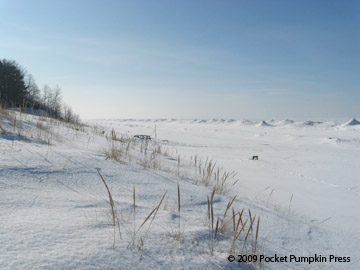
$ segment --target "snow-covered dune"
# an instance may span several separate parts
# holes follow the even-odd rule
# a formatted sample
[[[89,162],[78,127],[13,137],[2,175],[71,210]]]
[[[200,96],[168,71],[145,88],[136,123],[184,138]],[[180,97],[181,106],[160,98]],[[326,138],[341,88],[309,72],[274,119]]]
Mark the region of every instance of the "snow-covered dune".
[[[171,125],[149,122],[145,125],[139,125],[130,127],[130,123],[125,122],[120,126],[113,127],[120,132],[128,132],[132,134],[141,132],[154,136],[155,125],[158,139],[165,139],[169,141],[177,142],[177,152],[186,157],[197,155],[214,160],[229,170],[237,171],[241,183],[234,191],[253,201],[264,202],[268,206],[277,209],[286,209],[289,205],[292,197],[291,211],[295,217],[303,217],[312,224],[320,223],[325,220],[323,226],[332,233],[331,247],[338,253],[350,254],[355,250],[360,238],[359,228],[360,224],[360,215],[354,212],[355,208],[360,205],[360,168],[359,164],[360,150],[359,131],[355,128],[341,128],[345,127],[357,127],[356,120],[346,122],[328,120],[324,121],[295,121],[291,120],[255,121],[242,121],[220,122],[211,120],[206,122],[187,122],[173,121]],[[253,155],[259,155],[259,161],[250,160]]]
[[[259,125],[259,121],[225,120],[102,120],[89,121],[87,126],[79,126],[12,111],[9,115],[1,115],[0,144],[0,269],[239,269],[238,265],[227,260],[232,245],[231,226],[221,229],[216,239],[209,228],[208,211],[208,197],[211,197],[213,180],[206,187],[194,165],[214,163],[220,174],[233,171],[238,174],[227,181],[227,192],[216,192],[213,200],[214,222],[219,216],[219,224],[228,219],[224,215],[227,204],[238,193],[232,206],[235,213],[244,209],[243,220],[249,222],[249,208],[253,216],[260,217],[260,225],[257,254],[286,256],[293,254],[297,256],[334,255],[351,258],[351,262],[346,263],[346,269],[358,269],[360,265],[357,248],[360,238],[358,230],[360,224],[357,210],[360,200],[358,159],[360,151],[359,130],[350,128],[337,128],[344,123],[301,126],[298,121],[278,120],[264,122],[273,127]],[[247,269],[307,269],[308,263],[293,262],[246,265]],[[117,216],[116,227],[113,226],[108,194],[98,172],[105,180],[112,195]],[[344,263],[312,263],[310,269],[344,269]],[[140,139],[131,140],[135,134],[151,135],[153,140],[146,143]],[[165,197],[155,214],[145,222],[166,191]],[[236,243],[235,255],[240,252],[244,239],[242,235]],[[178,183],[181,194],[181,213],[178,212]],[[119,162],[114,160],[115,154],[119,155]],[[135,217],[133,211],[135,187]],[[251,160],[256,155],[260,160]],[[249,237],[254,241],[254,233]]]

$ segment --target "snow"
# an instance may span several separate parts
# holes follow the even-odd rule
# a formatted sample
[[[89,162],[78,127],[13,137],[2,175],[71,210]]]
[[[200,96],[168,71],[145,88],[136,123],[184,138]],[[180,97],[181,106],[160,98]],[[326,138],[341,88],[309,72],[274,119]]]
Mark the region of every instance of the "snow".
[[[245,120],[179,120],[173,119],[147,120],[93,120],[80,127],[12,111],[9,116],[1,115],[0,152],[0,269],[239,269],[238,265],[227,261],[230,245],[226,235],[220,234],[214,249],[214,256],[210,255],[207,215],[207,197],[211,195],[211,189],[190,176],[193,170],[190,165],[196,154],[204,163],[206,158],[214,160],[226,172],[236,171],[239,181],[235,184],[228,182],[228,191],[224,193],[216,192],[214,200],[214,216],[222,217],[229,201],[238,194],[233,206],[238,211],[244,208],[244,221],[248,216],[248,209],[261,218],[259,238],[259,254],[308,256],[323,255],[350,256],[351,262],[341,263],[267,263],[253,267],[269,269],[360,269],[358,253],[360,216],[357,209],[360,204],[360,168],[359,163],[360,141],[358,128],[341,122],[328,121],[311,123],[283,120],[257,122]],[[163,166],[161,171],[139,166],[136,149],[130,151],[134,159],[116,161],[108,158],[105,153],[109,148],[111,130],[130,137],[136,134],[150,135],[158,140],[149,143],[168,149],[170,155],[160,157],[159,161]],[[136,190],[136,209],[135,228],[139,227],[159,202],[163,194],[167,194],[152,224],[148,222],[137,232],[133,246],[133,186]],[[115,228],[115,248],[113,249],[114,234],[107,191],[98,174],[97,168],[107,182],[114,201],[120,227]],[[179,218],[177,207],[177,183],[181,191],[181,214]],[[179,155],[182,165],[180,177],[175,174]],[[259,161],[250,160],[253,155],[259,155]],[[180,218],[180,233],[177,227]]]
[[[265,121],[262,121],[258,124],[256,125],[259,127],[266,127],[273,126],[271,125]]]

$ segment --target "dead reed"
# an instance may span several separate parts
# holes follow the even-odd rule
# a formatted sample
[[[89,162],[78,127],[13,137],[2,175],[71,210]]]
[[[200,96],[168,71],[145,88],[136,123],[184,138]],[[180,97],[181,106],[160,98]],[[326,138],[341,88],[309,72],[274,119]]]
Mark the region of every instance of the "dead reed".
[[[161,199],[157,206],[151,211],[138,228],[134,233],[131,241],[128,246],[135,242],[136,235],[137,235],[140,230],[147,222],[152,217],[148,228],[144,235],[144,236],[141,237],[143,244],[147,235],[150,230],[152,224],[165,197],[167,193],[167,191],[165,191],[165,192],[161,198]]]
[[[180,201],[181,203],[180,191],[179,182],[177,186],[178,202],[178,238],[180,241],[181,230],[181,226],[180,222],[181,218],[180,214],[181,210],[181,205]]]
[[[96,169],[102,181],[106,188],[108,194],[110,207],[111,211],[112,219],[112,224],[114,227],[114,231],[113,246],[113,250],[115,247],[115,239],[116,233],[115,235],[116,223],[116,217],[114,203],[110,190],[105,180],[101,174],[99,168]]]

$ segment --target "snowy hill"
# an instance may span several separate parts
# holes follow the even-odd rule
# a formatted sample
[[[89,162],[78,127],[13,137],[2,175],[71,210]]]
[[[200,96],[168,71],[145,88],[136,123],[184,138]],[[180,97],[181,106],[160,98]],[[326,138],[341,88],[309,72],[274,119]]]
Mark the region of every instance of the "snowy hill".
[[[344,126],[351,126],[360,125],[360,122],[356,119],[354,118],[348,121],[349,122],[344,123]]]
[[[273,125],[271,125],[265,121],[259,121],[261,122],[257,124],[257,126],[262,127],[269,127]]]
[[[286,122],[287,129],[280,124],[257,136],[259,130],[254,123],[246,124],[242,121],[205,121],[103,120],[91,121],[85,126],[74,125],[39,116],[11,112],[0,115],[0,214],[0,269],[220,269],[239,269],[238,265],[227,260],[229,254],[238,254],[315,256],[313,254],[351,256],[351,263],[311,263],[311,269],[355,269],[360,267],[357,249],[360,237],[358,232],[359,216],[353,210],[359,203],[358,168],[356,158],[360,149],[355,130],[304,129]],[[306,269],[310,264],[302,262],[264,263],[242,264],[241,269]],[[158,140],[146,141],[132,138],[136,134],[150,135]],[[330,144],[322,138],[338,138],[345,142],[340,144]],[[103,179],[109,189],[114,204],[115,224],[112,214],[109,195]],[[259,161],[250,160],[252,155],[259,155]]]

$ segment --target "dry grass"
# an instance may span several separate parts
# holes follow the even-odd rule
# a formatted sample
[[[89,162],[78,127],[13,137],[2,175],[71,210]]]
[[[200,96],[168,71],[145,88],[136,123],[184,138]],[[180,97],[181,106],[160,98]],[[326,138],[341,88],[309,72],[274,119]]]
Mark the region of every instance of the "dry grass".
[[[253,241],[252,248],[253,246],[252,254],[257,254],[257,246],[259,233],[260,221],[260,217],[258,217],[257,225],[256,230],[255,240]]]
[[[260,222],[260,217],[257,218],[256,229],[255,226],[256,216],[253,215],[250,209],[248,211],[248,218],[244,218],[244,209],[238,212],[236,212],[233,206],[237,196],[236,194],[228,203],[223,213],[222,217],[215,217],[214,212],[214,197],[217,189],[214,186],[211,196],[207,198],[207,214],[209,237],[209,243],[210,255],[213,256],[216,250],[220,234],[222,237],[222,243],[229,240],[230,244],[229,254],[240,254],[238,255],[254,254],[258,254],[258,246]]]
[[[207,157],[203,165],[201,158],[195,155],[193,162],[195,168],[194,175],[195,179],[199,181],[206,186],[211,186],[215,187],[218,192],[226,192],[228,188],[228,182],[232,181],[234,186],[238,181],[236,178],[237,174],[234,171],[230,172],[225,171],[221,168],[216,166],[217,163]]]
[[[181,218],[180,214],[181,210],[181,200],[180,187],[178,183],[177,187],[178,201],[178,238],[180,241],[181,229],[181,224],[180,222]]]
[[[268,204],[272,195],[274,191],[274,188],[273,188],[270,193],[267,199],[266,204]]]
[[[150,223],[145,233],[140,239],[143,245],[146,237],[150,230],[153,222],[155,219],[158,212],[165,197],[167,193],[166,191],[161,198],[160,202],[157,205],[148,215],[144,220],[139,227],[135,232],[133,235],[132,239],[128,246],[129,246],[135,242],[135,240],[136,236],[142,227],[151,219]]]
[[[0,114],[5,116],[9,116],[9,112],[3,104],[2,105],[0,101]]]
[[[135,237],[136,219],[136,196],[135,185],[134,183],[133,190],[133,245],[134,243]]]
[[[236,184],[238,182],[237,175],[234,171],[228,172],[218,166],[212,159],[206,158],[204,163],[197,155],[190,159],[190,163],[186,163],[186,159],[182,158],[175,150],[170,156],[169,150],[164,148],[155,142],[147,140],[136,140],[126,135],[118,136],[113,129],[107,138],[110,143],[110,147],[107,153],[107,157],[122,162],[132,162],[145,168],[149,168],[164,171],[179,177],[192,178],[203,185],[212,187],[211,195],[207,197],[207,225],[210,256],[214,255],[218,250],[222,252],[225,245],[229,253],[242,255],[255,254],[259,252],[258,244],[260,231],[260,217],[254,216],[250,209],[245,213],[244,208],[240,211],[235,210],[236,195],[229,201],[221,215],[215,215],[214,197],[217,192],[226,192],[228,189],[228,183]],[[143,249],[149,232],[166,195],[166,191],[162,196],[159,203],[150,212],[137,228],[135,202],[136,204],[136,194],[134,185],[133,190],[133,215],[131,239],[129,245],[134,245],[137,241],[139,249]],[[177,229],[171,230],[176,239],[181,239],[181,226],[183,226],[181,218],[181,194],[180,185],[177,183],[177,214],[178,220]],[[147,230],[140,235],[139,232],[148,224]],[[165,162],[171,163],[167,167],[163,167]],[[273,192],[273,189],[268,198],[268,202]],[[194,173],[189,175],[189,171]],[[192,165],[195,170],[192,170]]]
[[[190,164],[178,154],[176,150],[171,154],[168,148],[165,148],[156,141],[134,139],[128,135],[118,135],[113,128],[110,133],[106,137],[109,142],[109,148],[105,151],[106,159],[113,159],[119,162],[126,163],[134,163],[144,168],[149,168],[170,173],[178,177],[183,178],[193,179],[207,186],[215,187],[218,192],[226,192],[228,189],[228,184],[230,181],[234,185],[238,182],[237,175],[234,171],[228,172],[218,166],[212,159],[206,158],[204,163],[197,155],[190,159]],[[189,173],[188,166],[195,166],[194,174]],[[173,159],[176,163],[168,162]],[[97,126],[93,130],[98,131]]]
[[[208,186],[212,186],[212,191],[211,196],[207,197],[208,208],[207,215],[209,238],[210,254],[212,255],[221,248],[220,242],[223,244],[229,241],[230,249],[233,252],[240,250],[240,254],[250,252],[258,252],[258,243],[260,222],[260,218],[253,215],[249,209],[248,218],[245,218],[244,210],[237,212],[234,206],[237,196],[236,194],[229,202],[221,215],[216,215],[214,199],[216,193],[226,191],[226,186],[229,181],[234,181],[236,176],[235,172],[226,172],[224,169],[217,167],[217,163],[207,157],[204,163],[197,155],[192,159],[191,163],[186,163],[186,158],[182,157],[179,154],[173,155],[172,167],[169,168],[169,172],[178,176],[194,177],[201,183]],[[150,168],[160,170],[165,170],[160,161],[169,160],[163,158],[171,156],[168,149],[164,149],[161,145],[148,141],[137,141],[126,135],[119,136],[113,129],[108,135],[103,134],[108,139],[110,147],[107,153],[107,157],[119,161],[133,162],[146,168]],[[143,248],[149,233],[167,193],[165,192],[156,206],[146,217],[143,221],[137,221],[136,204],[136,190],[134,184],[132,198],[133,202],[132,204],[133,220],[129,222],[129,238],[131,238],[130,245],[134,245],[136,241]],[[115,204],[108,186],[104,178],[98,169],[98,173],[108,193],[111,216],[111,224],[114,228],[114,233],[113,248],[115,248],[116,227],[118,224],[119,234],[121,238],[120,222],[116,213]],[[184,213],[181,213],[183,205],[181,203],[182,196],[179,183],[177,186],[177,205],[178,223],[177,238],[180,239],[182,226],[184,227]],[[53,137],[53,131],[59,123],[55,120],[51,123],[39,120],[36,124],[39,130],[44,130],[46,125],[51,125],[51,133],[47,135]],[[18,128],[21,118],[12,117],[13,125],[9,129]],[[146,231],[142,232],[143,227],[147,227]],[[273,191],[269,194],[269,200]],[[192,166],[196,167],[194,171]],[[186,175],[189,170],[190,174]],[[131,218],[131,211],[129,215]]]
[[[293,194],[292,192],[290,199],[288,210],[289,211],[287,211],[289,215],[291,212],[292,203],[293,199]]]
[[[0,114],[0,119],[2,123],[4,121],[1,132],[11,134],[20,137],[30,139],[34,139],[50,145],[54,140],[58,142],[64,142],[66,138],[65,136],[69,134],[68,128],[70,127],[68,123],[57,119],[47,118],[22,112],[18,112],[14,110],[5,110],[7,115]],[[80,124],[71,124],[72,128],[79,131],[84,130]]]
[[[100,169],[97,169],[97,171],[99,175],[107,190],[111,212],[112,220],[112,224],[114,227],[114,232],[113,245],[113,249],[115,248],[115,244],[116,230],[116,217],[114,203],[110,190],[105,180],[101,174],[100,171]],[[119,229],[120,231],[120,228]]]
[[[235,207],[237,195],[233,196],[226,206],[221,215],[217,215],[214,203],[217,190],[214,186],[211,195],[207,197],[207,227],[209,238],[209,252],[212,257],[217,252],[224,252],[225,245],[231,248],[227,251],[231,254],[248,255],[250,254],[255,255],[259,253],[258,245],[260,230],[260,217],[254,216],[249,208],[245,217],[245,210],[235,211]],[[136,188],[133,184],[132,197],[132,222],[132,231],[128,247],[137,245],[142,254],[150,231],[161,207],[164,203],[167,192],[164,192],[160,200],[137,227],[136,216]],[[178,182],[177,187],[177,205],[178,227],[177,232],[174,231],[175,239],[181,239],[181,192],[180,185]],[[112,225],[116,228],[116,213],[112,196],[109,187],[98,169],[98,173],[107,190],[112,218]],[[115,228],[114,232],[113,249],[115,246]],[[139,233],[148,225],[146,229],[141,234]],[[161,227],[165,225],[163,220]],[[119,225],[119,235],[120,233],[120,223]],[[184,243],[180,241],[179,244]]]
[[[37,128],[41,130],[48,131],[50,130],[49,126],[47,125],[42,121],[37,121],[36,126]]]
[[[209,241],[210,251],[211,257],[214,253],[214,248],[217,234],[218,226],[218,221],[220,220],[217,220],[217,224],[216,229],[214,234],[214,214],[213,201],[216,191],[215,186],[210,197],[211,198],[207,197],[208,209],[208,214],[209,232]]]
[[[39,122],[40,121],[46,122],[47,120],[48,119],[44,116],[40,116],[39,118]]]
[[[232,218],[229,218],[228,220],[227,215],[228,213],[237,196],[238,195],[235,195],[232,200],[228,203],[226,208],[220,225],[220,229],[223,231],[227,230],[227,228],[230,224],[232,220]]]
[[[112,143],[108,150],[105,151],[106,159],[112,159],[116,161],[121,161],[121,151],[114,146],[116,145]]]

